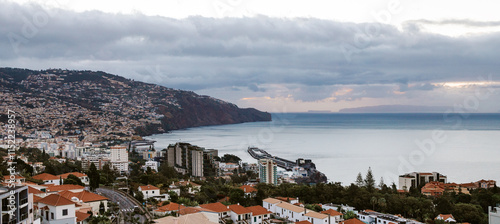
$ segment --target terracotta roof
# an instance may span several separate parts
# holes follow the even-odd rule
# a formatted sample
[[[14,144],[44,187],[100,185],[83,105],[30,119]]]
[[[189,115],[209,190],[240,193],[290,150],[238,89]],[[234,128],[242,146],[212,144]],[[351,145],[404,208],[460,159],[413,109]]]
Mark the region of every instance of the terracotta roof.
[[[244,191],[244,193],[248,193],[257,192],[257,189],[256,189],[249,185],[244,185],[240,187],[238,187]]]
[[[321,211],[320,213],[325,214],[332,216],[342,216],[343,214],[339,212],[332,209],[329,209],[325,211]]]
[[[35,202],[35,203],[42,199],[42,198],[36,195],[33,195],[33,202]]]
[[[262,201],[265,202],[272,204],[276,204],[281,202],[283,201],[273,198],[267,198]]]
[[[194,224],[192,223],[201,224],[217,224],[217,222],[213,222],[209,221],[207,217],[203,214],[199,213],[194,213],[196,214],[191,214],[185,215],[178,217],[169,216],[162,218],[154,220],[156,222],[154,223],[169,224],[173,223],[184,224]]]
[[[75,215],[77,219],[77,222],[81,222],[81,221],[85,220],[90,217],[90,214],[77,211],[75,211]]]
[[[354,218],[352,219],[346,220],[340,223],[343,224],[366,224],[360,220],[356,218]]]
[[[28,186],[28,193],[31,194],[41,194],[46,193],[30,186]]]
[[[154,186],[150,185],[145,185],[147,186],[142,186],[138,187],[142,190],[140,191],[153,190],[160,190],[160,189]]]
[[[79,190],[84,189],[84,187],[79,185],[67,184],[63,184],[65,185],[52,185],[47,187],[48,192],[57,192],[62,191]]]
[[[33,179],[44,180],[44,181],[47,180],[56,180],[60,179],[60,178],[51,174],[46,173],[43,173],[33,176]]]
[[[62,196],[58,194],[52,194],[45,197],[38,201],[38,203],[41,203],[54,206],[59,206],[66,205],[75,204],[75,203],[65,197]]]
[[[200,205],[200,207],[211,210],[211,211],[218,212],[218,213],[230,211],[230,209],[225,205],[219,202],[215,202],[217,203],[204,204]]]
[[[238,204],[234,205],[229,205],[229,209],[237,214],[244,214],[251,213],[251,211],[244,207],[240,205],[236,205]]]
[[[434,175],[431,173],[418,173],[421,175]]]
[[[72,197],[76,197],[80,200],[84,202],[91,202],[96,201],[109,200],[108,198],[91,192],[85,190],[81,192],[74,193],[70,191],[63,191],[59,193],[61,195],[67,198],[67,199],[71,199]]]
[[[312,211],[305,214],[305,216],[306,216],[319,219],[324,219],[329,217],[327,216],[329,215],[320,213]]]
[[[25,178],[19,175],[13,175],[15,176],[15,180],[21,179],[25,179]],[[4,181],[6,181],[10,179],[10,175],[5,175],[4,177]]]
[[[290,202],[292,200],[296,200],[296,198],[288,197],[275,197],[276,199],[286,202]]]
[[[248,207],[246,208],[252,212],[252,216],[256,216],[261,215],[269,214],[273,213],[269,211],[263,207],[259,205],[256,206],[254,206]]]
[[[211,212],[213,213],[214,211],[207,209],[203,208],[187,207],[185,208],[180,210],[179,213],[180,215],[184,215],[196,213],[204,211],[207,212]]]
[[[186,208],[185,206],[172,202],[168,204],[160,207],[154,211],[161,212],[174,211],[178,211],[180,207],[180,209],[182,209]]]
[[[63,180],[64,179],[68,178],[69,175],[73,175],[80,178],[81,177],[86,177],[87,175],[83,173],[77,172],[70,172],[72,173],[67,173],[59,175],[59,178],[60,176]]]
[[[454,219],[453,215],[451,214],[439,214],[436,218],[440,217],[444,220],[450,219],[448,218]]]
[[[291,211],[299,213],[304,212],[304,208],[290,204],[290,203],[283,202],[279,204],[277,204],[277,207],[283,208]]]
[[[295,222],[295,224],[310,224],[312,223],[306,220],[303,221]]]

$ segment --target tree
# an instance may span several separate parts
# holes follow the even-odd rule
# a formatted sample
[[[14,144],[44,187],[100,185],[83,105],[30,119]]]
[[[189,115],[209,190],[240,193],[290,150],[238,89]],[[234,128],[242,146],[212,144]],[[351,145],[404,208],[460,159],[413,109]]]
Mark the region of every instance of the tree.
[[[357,218],[357,215],[352,211],[347,211],[346,213],[345,211],[343,218],[344,216],[344,220],[352,219],[353,218]]]
[[[99,188],[100,180],[100,175],[94,163],[91,163],[91,165],[88,172],[89,181],[90,189],[93,191],[98,188]]]
[[[383,189],[385,185],[386,188],[387,187],[384,182],[383,177],[381,177],[379,185],[378,184],[379,189]]]
[[[137,191],[134,196],[135,199],[142,203],[143,201],[144,203],[144,196],[142,192],[141,191]]]
[[[455,219],[456,217],[457,222],[466,222],[478,224],[487,224],[488,222],[488,218],[486,214],[484,213],[482,208],[478,205],[459,203],[455,205],[454,214],[453,212]]]
[[[244,192],[242,189],[238,188],[233,188],[229,193],[230,202],[234,204],[239,203],[245,206],[247,201],[244,196]]]
[[[71,174],[64,180],[64,184],[70,184],[84,186],[86,185],[81,181],[81,179],[72,174]]]
[[[375,182],[372,172],[371,167],[369,167],[369,168],[364,181],[365,185],[365,186],[370,192],[374,190],[375,188]]]
[[[357,176],[355,184],[356,184],[356,186],[360,187],[364,186],[364,183],[361,172],[359,172]]]

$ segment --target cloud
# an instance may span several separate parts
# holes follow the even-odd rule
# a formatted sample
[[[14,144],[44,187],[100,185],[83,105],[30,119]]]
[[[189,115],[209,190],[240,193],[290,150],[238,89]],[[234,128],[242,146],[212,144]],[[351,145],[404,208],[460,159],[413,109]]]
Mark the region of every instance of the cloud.
[[[234,101],[244,98],[269,96],[274,98],[290,96],[299,101],[312,102],[328,99],[332,102],[353,101],[368,97],[398,99],[436,91],[435,83],[476,81],[480,76],[498,73],[500,67],[497,61],[500,55],[500,32],[473,36],[451,37],[423,32],[416,26],[409,23],[402,31],[391,25],[374,23],[351,23],[309,18],[284,19],[261,16],[238,18],[213,18],[195,17],[176,19],[138,14],[115,14],[96,11],[76,12],[52,8],[48,9],[35,4],[21,5],[0,0],[0,32],[3,36],[0,40],[0,66],[23,67],[34,69],[57,68],[101,70],[141,81],[156,83],[170,87],[191,90]],[[496,22],[477,22],[465,20],[447,20],[440,23],[457,23],[475,25],[497,25]],[[334,95],[345,87],[353,90],[343,95]],[[412,22],[429,23],[435,22],[422,20]],[[500,81],[500,76],[494,75],[494,81]]]
[[[500,21],[476,21],[468,19],[456,19],[434,20],[428,20],[423,19],[419,20],[413,20],[407,21],[407,23],[418,24],[442,25],[457,25],[473,27],[495,27],[500,26]]]

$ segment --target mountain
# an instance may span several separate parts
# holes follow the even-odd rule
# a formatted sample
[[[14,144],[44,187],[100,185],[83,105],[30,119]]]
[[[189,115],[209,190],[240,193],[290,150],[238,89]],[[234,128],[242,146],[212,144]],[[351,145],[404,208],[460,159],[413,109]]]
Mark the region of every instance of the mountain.
[[[0,83],[2,98],[4,102],[1,106],[2,112],[8,109],[16,111],[25,135],[37,131],[45,130],[50,132],[54,135],[115,135],[122,136],[139,135],[143,136],[167,131],[192,127],[260,121],[271,121],[271,114],[251,108],[242,109],[233,104],[207,96],[199,95],[191,91],[178,90],[157,85],[137,81],[99,71],[81,71],[54,69],[38,71],[34,70],[11,68],[0,68]]]
[[[339,110],[339,113],[443,113],[452,108],[443,106],[426,106],[404,105],[379,105],[377,106],[372,106],[352,108],[346,108]]]

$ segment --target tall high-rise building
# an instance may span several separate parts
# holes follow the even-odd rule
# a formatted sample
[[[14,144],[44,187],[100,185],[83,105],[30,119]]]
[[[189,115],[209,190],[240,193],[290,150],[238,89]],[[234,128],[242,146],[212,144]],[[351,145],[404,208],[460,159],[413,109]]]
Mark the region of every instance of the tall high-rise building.
[[[128,154],[126,146],[111,146],[111,154],[110,159],[111,165],[121,173],[128,173]]]
[[[213,158],[217,155],[217,150],[207,150],[203,148],[186,143],[177,143],[174,145],[170,145],[167,149],[163,150],[164,152],[164,160],[168,165],[173,167],[179,172],[183,174],[188,174],[195,177],[211,176],[215,175]]]
[[[259,172],[260,182],[263,183],[278,185],[277,176],[277,163],[270,159],[260,159],[259,162]]]

